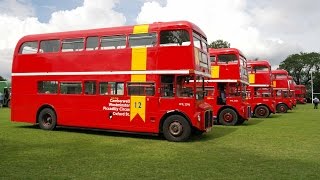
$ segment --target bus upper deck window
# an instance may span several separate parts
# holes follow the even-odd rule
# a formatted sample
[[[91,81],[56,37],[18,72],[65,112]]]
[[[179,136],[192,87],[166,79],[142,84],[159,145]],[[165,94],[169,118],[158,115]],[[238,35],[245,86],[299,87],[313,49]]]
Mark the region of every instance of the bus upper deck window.
[[[145,33],[141,34],[133,34],[129,35],[129,43],[130,47],[152,47],[156,45],[156,33]]]
[[[75,39],[66,39],[62,41],[62,52],[66,52],[81,51],[84,49],[84,39],[82,38],[77,38]]]
[[[106,36],[101,38],[101,49],[124,49],[126,46],[126,36]]]
[[[90,51],[91,50],[97,50],[99,45],[99,37],[88,37],[86,43],[86,50]]]
[[[48,52],[58,52],[60,48],[60,40],[43,40],[45,41],[41,41],[40,44],[40,48],[39,52],[45,53]]]
[[[160,34],[160,46],[188,46],[191,44],[189,35],[188,31],[184,30],[167,30],[165,31],[161,31]]]
[[[34,41],[30,42],[24,42],[20,48],[19,50],[19,54],[33,54],[37,53],[38,49],[38,43],[37,41]]]

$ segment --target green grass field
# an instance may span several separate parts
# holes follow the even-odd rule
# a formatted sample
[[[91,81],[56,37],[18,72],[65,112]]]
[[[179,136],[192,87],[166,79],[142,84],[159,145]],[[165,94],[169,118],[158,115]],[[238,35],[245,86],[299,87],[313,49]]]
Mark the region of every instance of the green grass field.
[[[320,179],[320,109],[314,110],[311,105],[299,105],[296,109],[286,114],[278,114],[266,119],[252,119],[243,125],[234,127],[215,126],[211,132],[199,137],[193,137],[190,142],[180,143],[169,142],[160,137],[113,133],[101,131],[80,130],[60,128],[54,131],[45,131],[28,124],[10,122],[10,109],[0,109],[0,179],[103,179],[244,179]]]

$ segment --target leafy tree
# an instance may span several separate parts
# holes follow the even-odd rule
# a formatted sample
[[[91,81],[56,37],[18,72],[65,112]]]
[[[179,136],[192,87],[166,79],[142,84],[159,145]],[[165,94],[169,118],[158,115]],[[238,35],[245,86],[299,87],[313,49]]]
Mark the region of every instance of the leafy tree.
[[[320,66],[320,54],[315,52],[307,53],[302,52],[299,54],[292,54],[288,56],[285,60],[280,63],[279,68],[287,70],[297,84],[302,84],[307,85],[311,90],[311,72],[313,72],[314,91],[316,92],[320,92],[320,72],[319,74]]]
[[[226,41],[220,39],[212,42],[211,41],[211,45],[210,43],[209,48],[219,49],[222,48],[230,48],[230,43]]]
[[[6,79],[1,76],[0,77],[0,81],[6,81]]]

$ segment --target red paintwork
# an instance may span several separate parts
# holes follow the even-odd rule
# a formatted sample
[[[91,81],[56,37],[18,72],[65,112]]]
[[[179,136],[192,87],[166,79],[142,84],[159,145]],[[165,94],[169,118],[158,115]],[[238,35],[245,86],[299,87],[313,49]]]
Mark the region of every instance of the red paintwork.
[[[302,104],[306,104],[306,89],[305,85],[295,85],[295,92],[296,102]]]
[[[160,120],[167,114],[171,112],[179,112],[187,117],[192,125],[199,130],[204,131],[212,126],[205,127],[204,117],[206,111],[212,110],[211,106],[202,100],[196,100],[196,98],[186,98],[178,97],[166,98],[160,97],[160,74],[146,75],[146,81],[155,83],[156,87],[155,96],[146,96],[146,119],[144,123],[138,115],[130,123],[130,117],[113,116],[111,120],[108,115],[115,112],[103,109],[112,99],[116,98],[120,100],[130,100],[130,96],[127,95],[127,82],[130,82],[131,74],[124,74],[122,75],[82,75],[70,76],[66,75],[46,76],[12,76],[12,98],[11,121],[19,122],[36,123],[37,115],[40,108],[44,105],[50,105],[56,112],[59,126],[70,126],[107,129],[124,131],[154,133],[159,133],[161,128]],[[60,39],[85,37],[92,36],[121,35],[127,35],[132,34],[134,26],[125,26],[123,27],[117,27],[87,30],[42,34],[26,36],[20,39],[16,46],[13,59],[12,73],[47,72],[66,72],[115,71],[131,71],[132,49],[127,45],[125,49],[100,50],[89,51],[45,53],[27,54],[18,54],[21,44],[27,41],[38,41],[50,39]],[[207,68],[201,67],[196,63],[193,43],[189,46],[183,46],[159,47],[159,34],[156,46],[147,48],[147,61],[146,70],[190,70],[190,75],[194,75],[195,70],[205,73],[210,73],[209,64]],[[78,81],[93,80],[106,82],[111,81],[125,82],[124,95],[108,95],[104,96],[98,95],[85,95],[82,89],[82,94],[78,95],[64,95],[59,93],[54,95],[37,93],[37,82],[42,80],[65,81]],[[177,22],[155,23],[149,25],[149,32],[156,32],[158,35],[161,30],[167,30],[184,29],[188,31],[192,41],[192,32],[197,31],[205,40],[206,37],[202,30],[192,23],[184,21]],[[200,114],[201,120],[197,121]]]
[[[271,65],[268,60],[259,60],[255,61],[249,60],[248,63],[248,69],[251,69],[248,74],[253,74],[255,78],[255,79],[254,83],[250,83],[248,87],[249,94],[248,101],[253,109],[253,113],[258,106],[262,105],[267,106],[270,112],[274,114],[276,112],[275,105],[275,100],[272,94],[272,88],[271,69]],[[266,68],[267,70],[254,71],[257,67]],[[263,96],[263,94],[269,94],[269,97]]]
[[[289,76],[287,71],[285,70],[279,69],[281,70],[273,70],[271,71],[272,75],[273,83],[273,91],[276,102],[277,105],[282,103],[286,104],[289,109],[291,110],[293,107],[292,99],[290,97],[289,99],[288,93],[290,90],[289,81],[288,76]],[[278,90],[279,92],[277,96],[277,94]],[[275,83],[276,86],[274,86]]]
[[[292,76],[288,76],[289,89],[290,89],[289,93],[289,97],[291,100],[294,107],[296,107],[296,103],[298,102],[296,102],[295,91],[295,85],[296,83],[294,81]]]
[[[232,108],[238,113],[239,117],[244,120],[248,120],[251,116],[251,107],[247,102],[245,97],[241,96],[241,94],[237,95],[233,93],[236,91],[236,86],[238,86],[240,92],[245,90],[245,86],[248,85],[248,79],[247,75],[243,76],[240,76],[240,71],[242,67],[245,72],[247,72],[246,66],[246,59],[242,52],[235,48],[223,48],[219,49],[209,49],[210,57],[216,56],[215,61],[211,61],[211,66],[219,66],[219,78],[212,77],[210,81],[214,81],[218,80],[220,82],[207,82],[206,85],[207,89],[209,87],[214,88],[213,94],[209,94],[206,98],[206,102],[213,106],[214,111],[218,118],[222,110],[228,107]],[[226,92],[226,101],[225,105],[220,105],[218,102],[218,98],[220,95],[219,84],[226,84],[225,94]],[[222,64],[219,60],[219,55],[235,55],[237,62],[225,64]],[[245,65],[240,67],[240,58],[245,59]]]

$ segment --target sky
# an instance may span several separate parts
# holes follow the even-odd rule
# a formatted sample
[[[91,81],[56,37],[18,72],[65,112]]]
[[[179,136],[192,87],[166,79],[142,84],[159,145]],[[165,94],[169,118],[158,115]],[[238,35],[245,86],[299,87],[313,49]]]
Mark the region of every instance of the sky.
[[[25,35],[32,34],[62,31],[108,27],[149,23],[160,21],[186,20],[192,22],[199,26],[207,35],[209,43],[218,39],[222,39],[229,42],[232,47],[240,49],[248,59],[265,59],[269,60],[274,68],[290,54],[305,52],[320,52],[320,48],[318,44],[320,33],[320,23],[318,23],[320,18],[320,1],[314,0],[222,0],[110,0],[0,0],[0,75],[10,79],[13,52],[16,44],[19,39]]]

